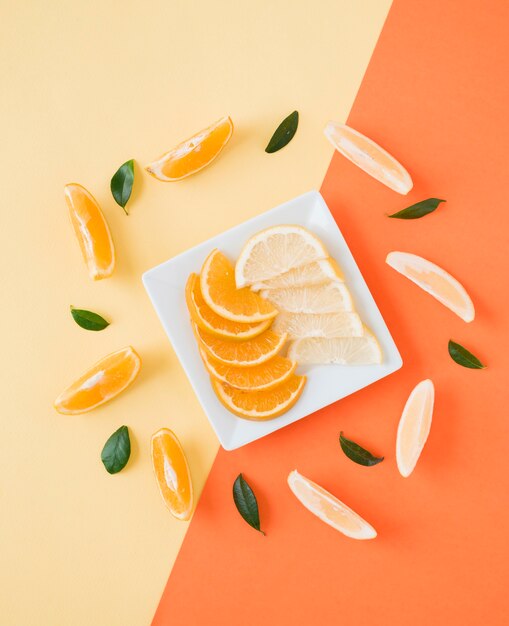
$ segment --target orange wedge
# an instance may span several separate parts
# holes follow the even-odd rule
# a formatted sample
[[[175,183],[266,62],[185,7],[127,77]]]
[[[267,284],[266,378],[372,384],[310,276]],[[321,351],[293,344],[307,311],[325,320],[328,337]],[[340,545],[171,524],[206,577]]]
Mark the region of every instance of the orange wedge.
[[[272,358],[280,351],[286,340],[286,334],[279,335],[269,330],[263,332],[263,333],[252,339],[244,341],[233,341],[219,338],[209,333],[194,325],[194,330],[201,347],[213,358],[227,365],[231,365],[239,367],[248,367],[262,364]]]
[[[199,276],[193,273],[189,277],[186,287],[185,293],[187,306],[192,319],[199,327],[215,336],[235,340],[243,340],[252,338],[260,334],[271,325],[271,319],[250,324],[232,321],[220,316],[211,309],[206,303],[201,293],[200,282]]]
[[[351,509],[334,496],[320,486],[303,476],[296,469],[288,475],[288,484],[291,490],[304,507],[324,522],[350,538],[361,540],[374,539],[377,535],[376,530],[367,522]]]
[[[229,117],[224,117],[202,130],[164,154],[157,160],[147,166],[146,170],[157,179],[164,182],[173,182],[187,177],[199,171],[216,159],[230,139],[233,132],[233,123]]]
[[[233,266],[224,254],[215,248],[206,259],[201,270],[200,281],[201,292],[206,303],[216,314],[232,321],[247,323],[255,323],[270,319],[277,315],[277,310],[268,302],[247,288],[237,289],[236,286]]]
[[[402,476],[408,477],[414,469],[426,442],[431,428],[434,400],[434,385],[430,379],[421,382],[413,389],[406,403],[398,426],[396,448],[396,458],[398,468]]]
[[[270,390],[254,391],[246,391],[234,388],[216,379],[211,379],[213,388],[219,400],[229,411],[242,418],[253,420],[268,420],[279,416],[286,412],[296,403],[302,392],[306,381],[306,377],[292,375],[287,381]]]
[[[463,286],[454,278],[442,268],[427,260],[414,254],[402,252],[390,252],[386,259],[387,264],[416,284],[443,304],[450,309],[466,322],[472,322],[475,316],[475,311],[473,303]]]
[[[76,183],[72,183],[65,186],[64,191],[72,224],[84,259],[87,266],[90,277],[95,280],[106,278],[112,275],[115,265],[115,254],[113,242],[108,225],[100,208],[93,196],[82,186]]]
[[[63,414],[78,414],[86,412],[114,398],[130,385],[138,375],[141,365],[141,359],[134,349],[130,346],[110,354],[98,362],[60,394],[54,403],[55,410]]]
[[[180,520],[189,520],[193,507],[193,490],[190,472],[184,451],[176,435],[170,429],[162,428],[151,437],[151,453],[153,468],[162,498],[173,516]]]
[[[212,358],[203,348],[200,352],[206,368],[211,376],[220,381],[235,388],[250,391],[258,391],[271,389],[285,382],[295,371],[297,363],[283,357],[276,356],[262,364],[250,367],[238,367],[225,364]]]
[[[325,127],[324,134],[335,149],[361,169],[386,186],[399,193],[405,195],[412,189],[413,185],[412,179],[406,170],[395,158],[373,141],[355,130],[343,124],[331,121]]]

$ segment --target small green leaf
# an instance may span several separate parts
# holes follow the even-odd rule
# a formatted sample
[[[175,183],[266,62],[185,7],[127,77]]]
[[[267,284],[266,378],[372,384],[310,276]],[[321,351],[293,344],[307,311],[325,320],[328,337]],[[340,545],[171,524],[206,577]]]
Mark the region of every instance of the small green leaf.
[[[112,194],[117,204],[122,207],[127,215],[129,215],[125,207],[130,198],[134,181],[134,160],[132,159],[123,164],[114,175],[111,180],[110,186]]]
[[[287,117],[283,120],[274,133],[265,150],[268,153],[273,153],[283,148],[291,141],[297,130],[299,119],[298,111],[294,111]]]
[[[103,448],[101,455],[101,459],[108,473],[113,474],[120,472],[126,465],[130,457],[131,448],[128,427],[122,426],[110,436]]]
[[[104,329],[109,326],[109,322],[99,315],[93,312],[87,310],[77,309],[71,305],[70,310],[73,318],[78,325],[86,330],[95,331],[99,331]]]
[[[356,463],[365,466],[374,466],[384,460],[384,457],[374,457],[371,453],[352,441],[344,437],[341,431],[339,440],[342,449],[346,456]]]
[[[436,210],[440,203],[446,202],[446,200],[434,198],[429,198],[419,202],[391,215],[387,216],[391,218],[406,219],[418,219]]]
[[[486,366],[482,364],[482,362],[470,352],[462,346],[454,341],[450,340],[448,344],[448,350],[451,357],[455,362],[464,367],[472,369],[484,369]]]
[[[233,498],[237,509],[244,520],[255,529],[265,535],[265,534],[260,528],[260,523],[258,507],[256,497],[250,486],[240,473],[233,485]]]

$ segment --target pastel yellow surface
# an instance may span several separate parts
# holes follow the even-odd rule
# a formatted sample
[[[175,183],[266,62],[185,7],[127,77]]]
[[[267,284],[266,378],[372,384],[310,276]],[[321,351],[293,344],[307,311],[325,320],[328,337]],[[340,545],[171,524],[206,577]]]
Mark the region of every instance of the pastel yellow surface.
[[[161,500],[150,468],[149,435],[162,426],[175,430],[187,452],[198,495],[218,449],[216,440],[141,285],[141,272],[232,226],[320,184],[333,151],[321,132],[329,118],[346,119],[390,4],[389,0],[210,2],[167,1],[3,2],[0,26],[2,217],[1,236],[2,290],[1,325],[3,332],[0,506],[1,567],[0,572],[0,621],[6,624],[48,626],[138,626],[149,623],[188,525],[172,519]],[[101,356],[131,343],[144,359],[142,374],[130,390],[108,405],[82,416],[63,416],[53,412],[52,401],[67,384]],[[102,206],[112,230],[119,258],[113,278],[96,283],[89,280],[68,220],[62,185],[76,181],[89,188]],[[228,148],[210,168],[178,184],[164,184],[150,178],[140,167],[219,117],[230,114],[236,127]],[[123,473],[110,477],[100,462],[100,451],[107,437],[122,424],[130,426],[134,453]],[[116,168],[128,158],[136,158],[136,181],[128,218],[110,197],[109,181]],[[279,153],[268,155],[263,150],[278,122],[295,108],[301,113],[299,130],[291,144]],[[77,328],[69,313],[69,304],[99,312],[113,322],[104,332],[93,333]]]

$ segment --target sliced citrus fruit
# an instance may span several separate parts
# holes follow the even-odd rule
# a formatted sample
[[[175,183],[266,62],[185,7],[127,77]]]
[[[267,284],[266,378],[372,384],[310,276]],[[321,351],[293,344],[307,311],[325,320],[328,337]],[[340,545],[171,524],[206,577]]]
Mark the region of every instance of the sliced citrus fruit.
[[[419,383],[412,391],[406,403],[398,426],[396,448],[396,457],[398,468],[402,476],[408,477],[413,471],[428,437],[431,428],[434,400],[434,386],[431,380],[427,379]]]
[[[220,153],[228,142],[233,132],[233,123],[229,117],[224,117],[191,137],[163,155],[157,160],[147,166],[146,170],[157,179],[166,182],[173,182],[184,178],[201,170],[213,161]]]
[[[382,354],[380,346],[375,337],[364,326],[364,333],[363,337],[309,338],[297,339],[290,344],[287,356],[291,359],[303,364],[328,364],[351,365],[367,365],[378,364],[382,362]]]
[[[286,340],[286,335],[279,335],[270,330],[265,331],[261,334],[252,339],[244,341],[234,341],[220,338],[208,333],[194,324],[194,330],[201,346],[211,357],[228,365],[233,365],[239,367],[248,367],[261,364],[267,361],[273,357],[280,351]]]
[[[271,303],[280,310],[295,313],[331,313],[343,311],[352,311],[353,307],[353,303],[349,292],[345,284],[340,282],[323,283],[324,284],[290,288],[273,289],[260,291],[260,295]]]
[[[138,375],[141,365],[141,359],[134,349],[129,346],[106,356],[98,362],[61,393],[55,401],[54,406],[57,411],[63,414],[77,414],[86,412],[114,398],[131,384]]]
[[[283,311],[276,317],[272,327],[273,331],[281,334],[286,333],[289,339],[295,339],[307,337],[359,337],[363,335],[363,324],[358,314],[351,312],[329,313],[321,314],[289,313]]]
[[[279,225],[262,230],[249,239],[242,250],[236,264],[235,271],[235,279],[238,288],[262,282],[276,277],[293,269],[328,257],[328,253],[320,240],[312,233],[304,227],[297,225]]]
[[[403,166],[391,155],[372,140],[346,125],[331,121],[326,126],[324,130],[325,135],[334,148],[349,160],[377,180],[398,193],[405,195],[412,189],[413,183],[409,174]]]
[[[220,402],[230,411],[240,417],[251,420],[268,420],[279,416],[286,412],[296,403],[302,392],[307,377],[292,375],[287,381],[270,390],[254,391],[247,391],[234,388],[216,379],[211,378],[213,388]]]
[[[376,530],[367,522],[356,513],[329,492],[309,479],[300,474],[297,470],[293,470],[288,477],[288,485],[296,497],[307,509],[321,520],[350,538],[361,540],[374,539],[377,535]]]
[[[219,337],[237,340],[243,340],[255,337],[260,334],[271,325],[271,319],[259,322],[249,324],[240,322],[235,322],[218,315],[207,305],[201,293],[200,282],[199,276],[195,274],[191,274],[188,280],[185,293],[188,309],[192,319],[199,327]]]
[[[70,183],[65,186],[64,191],[72,224],[90,277],[95,280],[106,278],[112,275],[115,265],[115,256],[114,245],[108,225],[98,204],[92,195],[82,186],[76,183]]]
[[[270,319],[277,315],[277,311],[273,306],[258,295],[252,292],[249,288],[237,289],[235,282],[233,266],[224,254],[215,248],[206,259],[201,270],[200,281],[201,292],[206,303],[215,313],[232,321],[247,323],[255,323]]]
[[[450,309],[466,322],[472,322],[475,316],[475,311],[473,303],[463,286],[453,277],[439,266],[419,256],[410,253],[394,251],[388,254],[386,260],[388,265],[409,279]]]
[[[207,370],[213,377],[222,382],[238,389],[255,391],[266,390],[276,387],[287,380],[295,371],[297,364],[289,359],[279,356],[275,356],[266,362],[256,366],[248,367],[239,367],[228,365],[214,359],[203,349],[200,352]]]
[[[176,435],[169,429],[161,428],[151,437],[151,455],[154,472],[162,498],[173,516],[180,520],[186,520],[190,518],[193,507],[193,490],[190,472],[186,457],[182,447]]]
[[[344,281],[343,273],[334,259],[329,258],[313,262],[300,267],[295,268],[271,279],[251,285],[251,289],[255,290],[300,287],[310,285],[315,285],[333,281],[340,282]]]

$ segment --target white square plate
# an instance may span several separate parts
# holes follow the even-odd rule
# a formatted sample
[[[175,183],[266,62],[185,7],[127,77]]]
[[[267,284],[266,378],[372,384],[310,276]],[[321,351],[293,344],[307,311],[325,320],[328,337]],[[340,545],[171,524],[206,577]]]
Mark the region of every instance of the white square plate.
[[[403,363],[399,352],[341,233],[320,193],[312,191],[270,210],[191,249],[146,272],[143,276],[143,283],[177,355],[222,446],[227,450],[232,450],[269,434],[361,389],[399,369]],[[185,301],[185,285],[190,272],[199,273],[202,263],[213,248],[220,248],[233,262],[248,238],[260,230],[274,225],[291,223],[303,225],[316,234],[324,243],[333,258],[337,260],[345,275],[345,280],[361,318],[377,337],[383,352],[383,363],[379,365],[345,367],[335,365],[299,367],[298,372],[307,374],[308,380],[301,397],[292,409],[274,420],[256,422],[238,418],[225,409],[213,392],[208,375],[202,363],[191,327]]]

